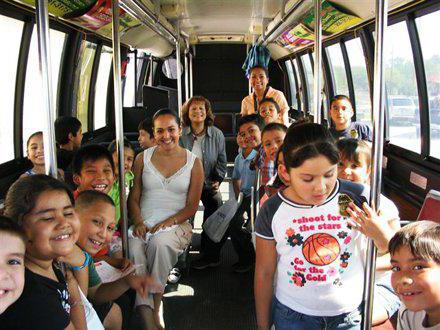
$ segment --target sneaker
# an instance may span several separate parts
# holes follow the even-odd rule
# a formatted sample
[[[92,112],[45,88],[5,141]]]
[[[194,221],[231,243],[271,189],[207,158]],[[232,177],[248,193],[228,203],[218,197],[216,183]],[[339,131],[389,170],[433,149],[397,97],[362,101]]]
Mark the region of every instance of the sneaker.
[[[237,263],[233,265],[233,271],[237,273],[244,273],[248,272],[253,268],[253,264],[251,263]]]
[[[203,258],[201,258],[191,263],[191,267],[195,269],[201,270],[210,267],[216,267],[220,265],[220,260],[214,261],[209,259]]]
[[[168,278],[168,283],[173,284],[175,284],[180,280],[181,276],[180,270],[177,268],[173,268],[170,272]]]

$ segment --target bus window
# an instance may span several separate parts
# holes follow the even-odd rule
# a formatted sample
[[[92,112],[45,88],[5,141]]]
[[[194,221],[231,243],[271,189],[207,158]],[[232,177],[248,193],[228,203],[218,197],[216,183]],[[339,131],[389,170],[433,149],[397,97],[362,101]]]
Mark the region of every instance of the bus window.
[[[106,119],[107,97],[108,88],[110,76],[111,67],[112,63],[112,48],[105,46],[103,46],[101,50],[99,64],[95,89],[94,110],[94,128],[95,130],[106,126]]]
[[[350,64],[351,71],[353,78],[353,85],[355,97],[356,121],[365,123],[370,125],[372,124],[370,92],[365,59],[360,39],[356,38],[346,42],[345,45],[346,46]]]
[[[80,57],[80,71],[78,72],[77,83],[78,88],[77,91],[77,113],[76,115],[82,124],[82,129],[83,133],[87,132],[89,131],[88,118],[88,108],[90,85],[93,66],[97,45],[94,43],[87,41],[83,41]],[[98,94],[100,92],[97,90]]]
[[[299,110],[304,112],[305,111],[303,107],[302,96],[303,98],[302,89],[302,88],[300,76],[297,59],[295,58],[292,59],[293,67],[294,69],[296,74],[298,86],[297,85],[297,90],[298,104]]]
[[[416,19],[417,28],[419,33],[420,42],[422,50],[428,92],[429,102],[430,126],[431,143],[430,146],[430,155],[440,159],[440,46],[438,43],[432,41],[437,39],[437,33],[440,26],[440,11],[437,11],[430,14],[417,18]]]
[[[298,101],[297,96],[297,88],[295,78],[295,73],[293,70],[292,64],[290,60],[287,60],[285,63],[287,70],[289,82],[291,99],[291,106],[296,109],[299,109]]]
[[[26,151],[26,142],[29,136],[36,131],[41,131],[44,126],[45,128],[46,116],[43,106],[43,94],[41,77],[39,67],[39,57],[38,50],[37,29],[34,25],[30,46],[26,72],[26,78],[23,105],[23,150]],[[57,93],[58,89],[58,81],[62,56],[66,37],[65,33],[55,30],[50,29],[51,64],[52,76],[53,104],[56,106]]]
[[[0,164],[8,161],[14,159],[14,100],[17,64],[19,53],[23,26],[23,22],[4,16],[0,16],[0,42],[4,46],[0,54],[0,62],[6,64],[2,66],[2,78],[0,81],[0,121],[2,124],[0,131]]]
[[[339,43],[338,43],[325,48],[328,56],[330,67],[331,73],[333,78],[334,90],[335,95],[340,94],[349,96],[348,84],[346,75],[345,66],[341,49]]]
[[[129,62],[126,69],[125,79],[124,86],[124,93],[123,106],[126,107],[131,107],[135,106],[135,84],[134,79],[135,79],[134,75],[135,55],[134,53],[130,53],[128,57],[129,57]]]
[[[313,87],[313,74],[312,67],[310,59],[309,54],[305,54],[301,56],[301,59],[303,66],[305,74],[305,78],[307,85],[307,96],[309,107],[309,112],[313,113],[314,109]]]
[[[420,153],[421,149],[420,124],[420,114],[414,64],[409,35],[407,29],[406,22],[403,21],[388,27],[384,48],[384,59],[385,79],[387,95],[389,133],[390,143],[415,152]]]

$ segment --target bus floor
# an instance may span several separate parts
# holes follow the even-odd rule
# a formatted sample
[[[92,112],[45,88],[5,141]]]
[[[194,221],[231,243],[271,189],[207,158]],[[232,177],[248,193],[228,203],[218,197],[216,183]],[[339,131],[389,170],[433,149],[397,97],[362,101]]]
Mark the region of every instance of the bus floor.
[[[182,276],[177,284],[168,284],[164,295],[163,302],[164,319],[166,328],[171,330],[176,329],[182,330],[187,329],[257,329],[256,323],[253,290],[254,271],[242,274],[233,273],[231,266],[238,260],[229,238],[221,251],[221,263],[218,267],[201,270],[191,269],[187,272],[183,272]],[[200,207],[195,217],[192,244],[189,259],[194,261],[199,257],[200,239],[200,234],[202,230],[202,220],[203,214]],[[222,182],[220,189],[224,201],[228,200],[233,187],[227,182]]]

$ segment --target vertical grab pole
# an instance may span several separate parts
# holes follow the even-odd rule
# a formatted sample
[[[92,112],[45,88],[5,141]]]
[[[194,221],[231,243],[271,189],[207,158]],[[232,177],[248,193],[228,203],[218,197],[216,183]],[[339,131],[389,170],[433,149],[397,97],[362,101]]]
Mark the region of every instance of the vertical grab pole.
[[[321,0],[314,0],[315,10],[315,50],[314,73],[314,83],[313,87],[314,99],[314,122],[321,124],[321,92],[322,70],[322,64],[321,66],[322,58],[322,36],[321,13]]]
[[[50,41],[49,26],[48,0],[38,0],[36,3],[36,18],[38,42],[39,60],[39,68],[42,81],[43,97],[43,108],[46,113],[46,119],[43,136],[44,148],[45,170],[46,174],[56,178],[58,177],[55,144],[54,124],[56,116],[55,112],[52,85]]]
[[[383,139],[384,125],[384,99],[385,93],[384,82],[383,59],[383,52],[384,38],[387,21],[387,16],[388,0],[376,0],[375,8],[376,16],[375,30],[376,32],[376,39],[374,55],[374,75],[373,98],[373,154],[371,168],[371,181],[370,204],[373,209],[377,211],[380,205],[382,170]],[[363,330],[371,329],[372,323],[373,301],[376,261],[377,251],[371,239],[368,242],[366,267],[365,271],[364,304],[364,317]]]
[[[188,83],[189,75],[189,70],[188,66],[189,64],[188,57],[189,53],[188,52],[188,48],[185,49],[184,58],[184,66],[185,80],[185,100],[186,102],[189,98],[189,81]]]
[[[190,55],[189,62],[189,81],[190,97],[193,97],[193,55],[190,51],[189,53],[189,57]]]
[[[175,45],[176,49],[176,62],[177,84],[178,104],[178,112],[180,118],[182,114],[182,92],[181,71],[181,67],[180,62],[181,64],[180,49],[180,24],[178,21],[177,26],[177,31],[178,31]]]
[[[115,130],[116,128],[116,150],[118,155],[119,187],[120,215],[121,228],[123,253],[126,258],[129,258],[128,241],[128,221],[127,214],[125,182],[124,167],[124,144],[122,106],[121,70],[121,54],[120,47],[119,24],[119,0],[112,0],[112,35],[113,57],[113,72],[114,94]]]

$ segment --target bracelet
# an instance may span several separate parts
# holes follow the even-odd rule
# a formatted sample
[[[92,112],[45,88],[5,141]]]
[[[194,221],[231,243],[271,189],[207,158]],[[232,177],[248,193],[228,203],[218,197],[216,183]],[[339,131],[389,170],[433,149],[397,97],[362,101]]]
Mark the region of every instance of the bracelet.
[[[91,256],[85,251],[83,251],[85,258],[84,263],[80,266],[72,266],[68,264],[66,264],[67,268],[73,271],[78,271],[84,268],[89,264],[91,260]]]

